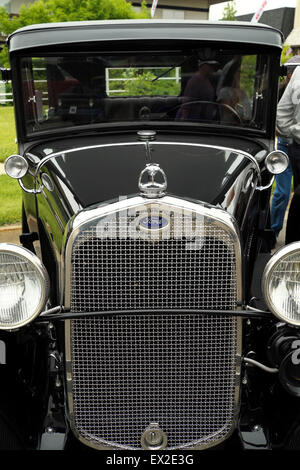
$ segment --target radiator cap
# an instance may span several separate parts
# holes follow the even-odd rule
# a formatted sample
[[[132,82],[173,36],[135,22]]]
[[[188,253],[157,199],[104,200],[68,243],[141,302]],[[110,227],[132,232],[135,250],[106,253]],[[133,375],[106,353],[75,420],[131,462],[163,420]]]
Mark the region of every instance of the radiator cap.
[[[141,141],[151,141],[156,140],[156,131],[150,130],[141,130],[137,132],[138,138]]]

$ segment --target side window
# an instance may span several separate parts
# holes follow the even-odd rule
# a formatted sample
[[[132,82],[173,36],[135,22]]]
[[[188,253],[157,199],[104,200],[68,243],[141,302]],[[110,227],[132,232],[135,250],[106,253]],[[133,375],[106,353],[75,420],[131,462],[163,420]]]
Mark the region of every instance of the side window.
[[[48,91],[46,73],[45,58],[24,58],[22,62],[23,89],[24,103],[24,107],[27,124],[29,125],[30,131],[38,126],[38,123],[44,120],[49,108],[48,99]]]
[[[48,97],[47,74],[46,67],[45,58],[32,58],[32,73],[34,82],[35,92],[36,108],[37,118],[38,122],[42,122],[47,115],[49,107]]]
[[[243,55],[241,64],[240,83],[241,88],[244,90],[249,99],[253,98],[255,86],[256,67],[257,61],[257,55],[249,55],[244,57]]]

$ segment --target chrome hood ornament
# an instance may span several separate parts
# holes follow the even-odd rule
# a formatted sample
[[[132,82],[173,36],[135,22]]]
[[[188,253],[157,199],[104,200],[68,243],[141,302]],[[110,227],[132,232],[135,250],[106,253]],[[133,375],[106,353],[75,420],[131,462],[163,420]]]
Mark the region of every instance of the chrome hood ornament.
[[[167,180],[166,176],[164,172],[157,163],[148,163],[144,169],[140,174],[138,185],[142,196],[148,198],[154,198],[163,197],[167,188]]]
[[[145,168],[140,174],[138,185],[140,190],[143,197],[151,198],[155,198],[164,196],[167,188],[167,180],[166,176],[164,172],[157,163],[152,163],[151,149],[150,142],[156,140],[156,131],[148,130],[142,130],[137,132],[138,138],[140,141],[145,142],[146,158],[147,163]]]

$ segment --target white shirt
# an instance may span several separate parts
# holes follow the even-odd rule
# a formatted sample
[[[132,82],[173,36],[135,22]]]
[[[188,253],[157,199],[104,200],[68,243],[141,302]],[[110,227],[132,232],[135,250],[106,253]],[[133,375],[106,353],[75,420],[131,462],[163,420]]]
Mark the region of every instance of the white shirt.
[[[276,123],[278,132],[280,136],[289,137],[296,141],[300,145],[300,65],[295,70],[281,98],[277,107],[277,119]]]

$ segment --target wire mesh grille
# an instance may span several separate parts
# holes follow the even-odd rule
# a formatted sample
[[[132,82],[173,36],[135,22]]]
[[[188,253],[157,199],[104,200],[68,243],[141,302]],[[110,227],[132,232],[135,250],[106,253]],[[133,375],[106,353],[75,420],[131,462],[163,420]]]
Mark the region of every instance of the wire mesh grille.
[[[235,258],[232,239],[229,234],[217,226],[208,223],[201,234],[196,240],[191,237],[178,238],[172,237],[160,240],[150,239],[142,232],[137,232],[137,237],[124,239],[97,236],[97,225],[92,226],[80,233],[73,248],[72,259],[71,300],[71,308],[76,311],[154,309],[166,308],[171,309],[227,309],[234,308],[236,303],[236,283]]]
[[[168,449],[192,447],[196,444],[210,445],[229,434],[234,419],[236,386],[237,320],[230,316],[181,314],[180,309],[230,309],[236,307],[236,277],[234,247],[230,233],[213,224],[207,222],[197,249],[190,249],[191,238],[150,240],[143,234],[125,239],[97,236],[96,225],[90,226],[78,235],[72,248],[71,307],[73,311],[96,311],[150,309],[174,309],[174,314],[120,314],[115,316],[91,317],[71,321],[72,386],[74,425],[80,436],[89,441],[127,448],[141,448],[141,436],[150,423],[157,423],[168,436]]]
[[[141,436],[150,423],[158,423],[160,427],[167,435],[169,449],[187,446],[199,441],[203,444],[213,443],[228,434],[233,422],[235,384],[236,320],[231,318],[174,314],[170,315],[147,315],[121,316],[106,318],[93,318],[72,321],[72,339],[73,395],[75,418],[75,427],[83,438],[97,442],[102,440],[125,447],[141,448]]]

